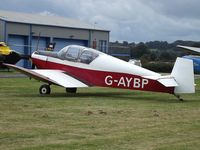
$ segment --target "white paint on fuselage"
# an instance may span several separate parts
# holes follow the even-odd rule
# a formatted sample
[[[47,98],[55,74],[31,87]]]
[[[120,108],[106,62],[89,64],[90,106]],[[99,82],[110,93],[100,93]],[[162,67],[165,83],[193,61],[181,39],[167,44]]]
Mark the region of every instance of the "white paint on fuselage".
[[[94,68],[98,68],[98,70],[110,71],[113,72],[126,73],[135,75],[144,76],[161,76],[161,75],[157,73],[141,67],[139,66],[134,65],[119,59],[108,55],[101,55],[101,56],[94,60],[91,64],[92,67]]]
[[[39,55],[34,53],[32,55],[33,59],[34,58],[42,60],[46,60],[51,62],[60,64],[65,65],[81,68],[86,69],[102,71],[111,72],[124,73],[136,75],[143,76],[161,76],[161,75],[157,73],[141,67],[134,65],[119,59],[103,53],[100,53],[98,57],[89,64],[86,64],[78,62],[69,61],[65,60],[61,60],[61,59],[48,56]]]

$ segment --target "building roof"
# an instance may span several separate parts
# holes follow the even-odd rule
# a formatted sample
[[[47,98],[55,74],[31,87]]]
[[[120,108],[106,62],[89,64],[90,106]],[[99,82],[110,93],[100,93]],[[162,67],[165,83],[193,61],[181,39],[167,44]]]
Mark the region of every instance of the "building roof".
[[[4,11],[0,10],[0,19],[3,20],[11,22],[20,23],[33,24],[40,25],[44,25],[62,27],[73,28],[84,29],[88,29],[104,31],[108,31],[109,30],[105,30],[100,28],[95,27],[94,29],[94,25],[88,24],[81,21],[69,18],[62,17],[58,16],[46,16],[38,14],[25,13],[9,11]]]

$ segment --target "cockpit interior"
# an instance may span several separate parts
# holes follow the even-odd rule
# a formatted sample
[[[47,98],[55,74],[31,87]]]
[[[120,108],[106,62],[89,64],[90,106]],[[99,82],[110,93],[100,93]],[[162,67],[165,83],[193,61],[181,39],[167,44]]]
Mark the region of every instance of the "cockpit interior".
[[[76,62],[87,64],[90,64],[93,60],[99,56],[100,52],[97,51],[93,49],[81,46],[71,45],[69,46],[67,46],[62,49],[58,52],[41,51],[37,51],[37,53],[42,55],[49,56],[57,58],[64,60]]]

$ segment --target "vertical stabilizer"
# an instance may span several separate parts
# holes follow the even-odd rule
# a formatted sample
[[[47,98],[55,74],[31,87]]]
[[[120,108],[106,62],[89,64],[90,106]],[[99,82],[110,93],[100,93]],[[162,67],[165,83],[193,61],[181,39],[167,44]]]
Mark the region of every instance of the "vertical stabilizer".
[[[193,62],[193,61],[188,59],[178,57],[176,60],[176,61],[171,74],[175,79],[178,85],[175,89],[174,93],[195,93],[194,75]]]

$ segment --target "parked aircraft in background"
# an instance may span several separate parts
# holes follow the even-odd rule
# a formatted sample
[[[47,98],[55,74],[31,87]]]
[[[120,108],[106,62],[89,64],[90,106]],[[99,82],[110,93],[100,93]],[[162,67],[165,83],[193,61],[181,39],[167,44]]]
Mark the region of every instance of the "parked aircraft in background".
[[[194,66],[194,72],[199,74],[200,72],[200,56],[196,55],[185,55],[187,56],[183,56],[183,58],[187,58],[188,59],[193,60]],[[184,46],[178,45],[177,47],[192,51],[199,53],[200,53],[200,48],[192,47],[188,46]]]
[[[108,87],[128,89],[135,90],[147,91],[162,92],[166,93],[173,94],[182,100],[177,94],[184,93],[195,93],[193,66],[192,61],[187,59],[181,58],[177,58],[173,70],[171,74],[166,76],[161,76],[161,74],[143,68],[124,61],[103,53],[94,49],[89,48],[81,46],[74,45],[70,45],[65,47],[58,52],[42,51],[35,51],[31,57],[32,61],[37,68],[38,69],[27,69],[10,64],[5,63],[4,65],[15,69],[29,76],[46,83],[41,86],[39,90],[40,94],[50,94],[51,90],[50,85],[54,84],[66,88],[66,91],[72,93],[76,93],[77,88],[84,87],[98,86],[103,87]]]
[[[11,48],[4,43],[5,42],[0,42],[0,68],[4,68],[3,69],[7,67],[3,66],[2,67],[2,63],[16,64],[19,60],[24,59],[29,59],[29,56],[28,55],[24,55],[19,53],[15,51],[10,49]]]

